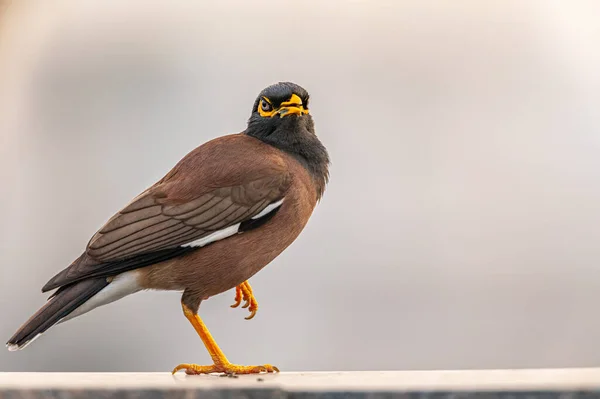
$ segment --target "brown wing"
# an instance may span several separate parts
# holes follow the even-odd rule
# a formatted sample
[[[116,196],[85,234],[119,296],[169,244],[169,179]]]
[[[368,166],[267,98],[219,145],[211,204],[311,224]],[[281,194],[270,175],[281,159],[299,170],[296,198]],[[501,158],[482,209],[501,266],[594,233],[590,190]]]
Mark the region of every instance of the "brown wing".
[[[141,267],[185,253],[183,246],[223,229],[251,219],[262,211],[270,204],[280,200],[291,183],[286,164],[273,149],[247,136],[231,135],[205,144],[186,156],[166,177],[141,194],[108,221],[91,239],[84,254],[71,265],[53,278],[43,287],[45,291],[86,278],[102,275],[109,275]]]
[[[218,188],[183,203],[175,203],[159,189],[143,195],[114,216],[88,243],[87,254],[98,261],[107,262],[123,259],[143,253],[184,245],[192,242],[224,228],[237,224],[258,214],[271,203],[282,198],[282,190],[285,186],[286,175],[277,175],[260,178],[237,186]]]

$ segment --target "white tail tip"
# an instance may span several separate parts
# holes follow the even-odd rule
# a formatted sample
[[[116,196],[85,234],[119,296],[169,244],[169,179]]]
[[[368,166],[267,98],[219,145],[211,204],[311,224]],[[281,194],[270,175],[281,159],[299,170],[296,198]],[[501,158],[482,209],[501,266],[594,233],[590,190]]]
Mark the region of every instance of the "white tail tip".
[[[12,352],[12,351],[16,351],[20,349],[18,345],[12,344],[7,344],[6,346],[8,350]]]

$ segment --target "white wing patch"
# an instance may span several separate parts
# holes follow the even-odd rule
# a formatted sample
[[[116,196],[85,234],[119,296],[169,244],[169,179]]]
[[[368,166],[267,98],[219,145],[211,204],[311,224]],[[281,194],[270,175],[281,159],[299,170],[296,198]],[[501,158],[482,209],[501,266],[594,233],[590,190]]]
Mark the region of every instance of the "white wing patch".
[[[266,215],[282,205],[283,202],[285,198],[282,198],[282,199],[276,202],[270,204],[261,211],[260,213],[250,219],[257,219]]]
[[[236,234],[238,231],[241,223],[239,223],[214,232],[206,236],[192,242],[180,246],[183,247],[201,247],[205,246],[210,243],[221,240]],[[284,198],[276,202],[270,204],[266,207],[258,214],[252,217],[251,219],[257,219],[264,216],[273,211],[282,205]]]
[[[240,223],[233,225],[228,227],[221,230],[216,231],[206,236],[192,242],[182,245],[182,247],[202,247],[208,244],[228,237],[237,233],[240,225]]]

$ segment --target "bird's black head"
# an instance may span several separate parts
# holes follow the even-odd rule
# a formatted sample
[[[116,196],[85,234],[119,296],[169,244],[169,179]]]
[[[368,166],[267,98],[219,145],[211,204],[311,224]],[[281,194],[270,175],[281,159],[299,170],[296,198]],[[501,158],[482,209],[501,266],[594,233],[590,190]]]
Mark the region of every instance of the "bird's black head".
[[[322,182],[323,190],[328,178],[328,172],[329,158],[326,149],[316,136],[312,117],[309,112],[309,93],[299,85],[289,82],[280,82],[264,89],[258,96],[253,106],[247,129],[245,133],[286,152],[300,160],[318,182]]]
[[[247,133],[261,140],[273,136],[277,136],[279,132],[292,129],[299,125],[309,131],[314,135],[314,128],[308,107],[309,97],[308,92],[301,87],[293,83],[287,82],[282,82],[270,86],[264,89],[258,96],[253,106],[251,116],[248,122],[248,128]]]

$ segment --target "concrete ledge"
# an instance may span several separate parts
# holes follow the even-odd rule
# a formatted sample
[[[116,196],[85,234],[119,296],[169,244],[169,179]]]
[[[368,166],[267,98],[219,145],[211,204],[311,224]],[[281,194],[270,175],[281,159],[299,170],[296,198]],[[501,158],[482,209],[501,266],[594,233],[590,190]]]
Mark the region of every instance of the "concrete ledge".
[[[600,369],[546,369],[542,370],[418,371],[340,372],[281,373],[273,375],[229,376],[187,376],[180,374],[173,376],[167,373],[0,373],[0,398],[115,398],[278,398],[304,399],[313,398],[388,398],[397,397],[421,399],[449,397],[462,399],[467,397],[490,398],[532,399],[536,398],[553,399],[600,399]]]

